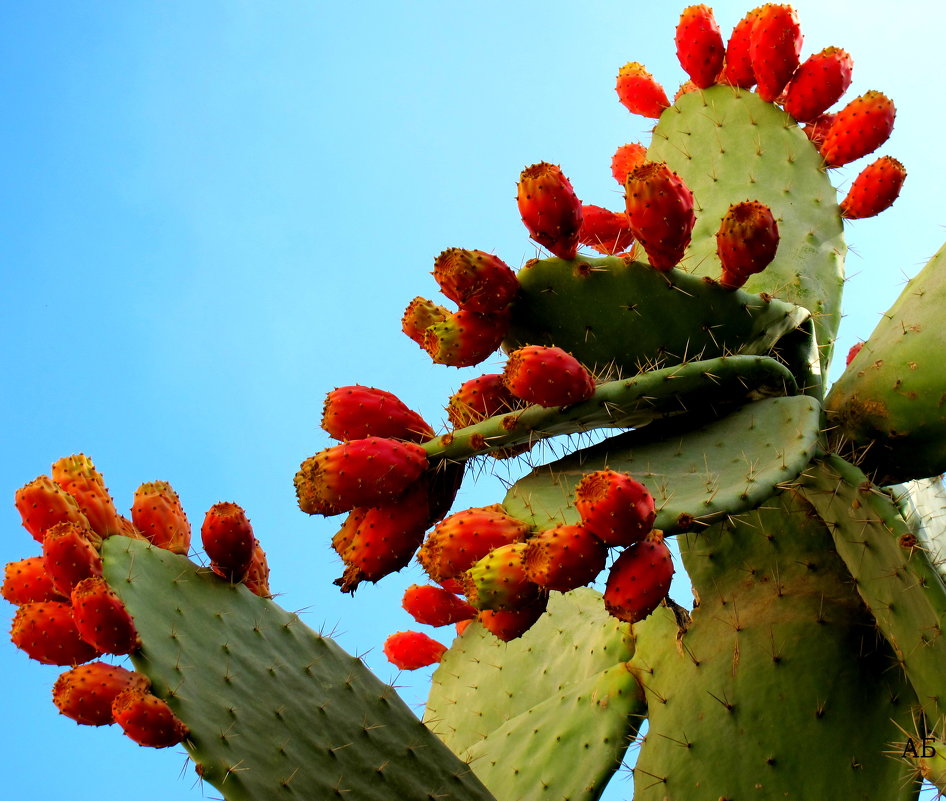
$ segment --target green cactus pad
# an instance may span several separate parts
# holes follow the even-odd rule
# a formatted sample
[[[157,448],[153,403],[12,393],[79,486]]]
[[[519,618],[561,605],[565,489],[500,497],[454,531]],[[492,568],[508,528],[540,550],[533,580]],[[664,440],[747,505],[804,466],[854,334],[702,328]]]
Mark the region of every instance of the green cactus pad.
[[[632,663],[647,695],[649,727],[634,771],[635,801],[718,801],[722,799],[844,799],[848,801],[905,801],[916,798],[915,769],[892,756],[911,724],[915,697],[885,642],[876,636],[871,617],[853,588],[850,575],[832,547],[831,535],[809,505],[790,490],[768,499],[759,509],[677,540],[698,601],[689,621],[679,619],[665,606],[634,627],[638,645]]]
[[[495,801],[474,775],[418,720],[391,687],[382,683],[358,660],[305,626],[300,619],[239,585],[231,585],[182,557],[124,537],[112,537],[104,544],[105,576],[131,612],[144,645],[133,657],[135,668],[150,677],[155,691],[191,729],[186,745],[202,776],[230,800],[351,798],[376,800],[449,798],[459,801]]]
[[[865,474],[839,457],[830,454],[803,474],[801,491],[830,527],[837,550],[855,579],[858,591],[876,619],[877,625],[892,647],[918,696],[929,721],[935,725],[946,716],[946,638],[942,629],[946,626],[946,585],[888,494],[870,483]]]
[[[590,400],[565,407],[531,406],[523,410],[500,415],[432,439],[423,445],[431,459],[460,459],[523,443],[531,443],[557,435],[579,433],[598,428],[628,428],[640,426],[661,418],[681,415],[695,408],[723,408],[763,397],[777,396],[794,392],[797,386],[794,377],[787,367],[770,357],[741,355],[694,362],[644,373],[633,378],[599,384]]]
[[[809,312],[789,303],[744,292],[725,290],[715,283],[674,269],[663,274],[643,263],[618,257],[580,258],[571,262],[555,258],[532,261],[518,273],[521,289],[513,310],[512,324],[504,346],[508,352],[527,344],[555,345],[568,351],[594,371],[611,371],[627,375],[686,361],[709,359],[733,353],[763,354],[772,349],[779,339],[806,321]]]
[[[639,727],[643,710],[639,687],[626,665],[634,651],[629,626],[606,614],[600,594],[585,588],[565,594],[553,593],[546,614],[521,638],[504,644],[474,622],[447,652],[435,674],[424,720],[470,765],[498,799],[593,801],[620,764],[629,739]]]
[[[831,390],[825,402],[830,421],[837,427],[836,436],[839,453],[847,454],[851,445],[857,453],[857,460],[868,473],[874,473],[878,484],[888,484],[937,475],[946,470],[946,363],[943,359],[943,310],[946,306],[946,249],[945,245],[909,283]]]
[[[721,220],[731,204],[747,200],[758,200],[770,206],[779,226],[780,242],[775,260],[762,272],[750,277],[744,288],[748,292],[770,295],[808,309],[813,315],[823,372],[827,366],[839,321],[844,259],[846,250],[836,192],[826,174],[822,157],[790,116],[754,93],[721,85],[683,95],[659,117],[648,153],[648,160],[663,161],[683,178],[694,195],[697,218],[690,245],[680,266],[695,275],[717,278],[722,274],[714,239]]]
[[[669,533],[704,527],[723,517],[752,509],[772,494],[777,484],[793,480],[814,455],[818,447],[820,405],[807,395],[763,400],[743,406],[726,417],[706,423],[661,421],[610,439],[535,470],[512,486],[502,503],[507,512],[542,529],[563,523],[579,523],[579,516],[573,505],[574,489],[587,472],[607,468],[628,473],[645,485],[654,497],[658,511],[655,527]]]

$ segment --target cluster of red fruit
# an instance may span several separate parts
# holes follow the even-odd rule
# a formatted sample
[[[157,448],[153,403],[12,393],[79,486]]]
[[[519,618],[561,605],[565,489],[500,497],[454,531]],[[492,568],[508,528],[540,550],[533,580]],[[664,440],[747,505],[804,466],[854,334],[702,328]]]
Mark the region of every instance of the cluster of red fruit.
[[[96,659],[106,654],[125,656],[141,647],[133,619],[103,577],[102,542],[110,536],[128,536],[186,556],[190,546],[191,528],[177,495],[167,482],[146,482],[136,491],[130,520],[119,514],[100,474],[88,458],[80,454],[58,460],[52,465],[51,478],[43,474],[16,491],[15,502],[25,528],[42,547],[42,554],[6,564],[0,595],[17,607],[11,630],[11,641],[31,658],[48,665],[73,666],[56,680],[52,697],[60,712],[81,724],[99,726],[117,722],[128,736],[143,746],[166,747],[179,743],[187,736],[187,729],[164,701],[149,692],[150,682],[144,675]],[[200,533],[214,572],[232,581],[244,581],[253,592],[268,598],[268,568],[265,557],[241,508],[226,502],[209,510]]]
[[[675,96],[721,84],[743,89],[755,88],[761,99],[778,104],[798,122],[822,155],[827,167],[840,167],[875,151],[891,136],[896,112],[893,102],[880,92],[870,91],[853,100],[838,112],[827,112],[851,86],[853,62],[849,54],[841,48],[828,47],[800,62],[803,37],[797,16],[791,5],[767,4],[749,11],[733,30],[726,44],[710,8],[705,5],[690,6],[683,11],[674,36],[679,62],[689,77]],[[871,217],[888,208],[897,198],[907,173],[900,162],[887,155],[865,167],[840,205],[842,216],[849,218]],[[616,88],[620,101],[633,113],[657,119],[670,104],[664,89],[642,65],[632,61],[619,70]],[[617,163],[624,157],[619,149]]]
[[[536,532],[526,523],[505,513],[500,505],[465,510],[447,517],[432,530],[417,557],[431,579],[441,585],[411,586],[404,595],[403,606],[418,623],[438,627],[456,623],[459,632],[474,618],[504,642],[521,636],[545,612],[550,591],[566,592],[592,583],[605,568],[611,547],[623,549],[610,568],[603,599],[607,610],[616,618],[633,623],[649,615],[667,594],[673,573],[670,553],[660,532],[652,529],[655,516],[654,500],[646,488],[627,474],[604,469],[586,475],[576,488],[574,502],[581,519],[580,524],[562,525]],[[401,669],[416,669],[440,660],[444,646],[421,632],[399,632],[388,637],[384,649],[389,660]]]

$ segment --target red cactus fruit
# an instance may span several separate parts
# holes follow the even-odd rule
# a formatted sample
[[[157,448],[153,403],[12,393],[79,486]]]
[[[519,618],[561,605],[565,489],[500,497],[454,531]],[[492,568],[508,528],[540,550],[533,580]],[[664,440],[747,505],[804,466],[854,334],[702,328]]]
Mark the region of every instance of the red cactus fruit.
[[[388,661],[401,670],[416,670],[439,662],[447,650],[445,646],[422,632],[410,631],[403,631],[390,634],[384,642],[383,651]]]
[[[102,577],[102,560],[99,553],[89,540],[93,535],[90,529],[80,524],[66,522],[57,524],[46,531],[43,543],[43,561],[44,569],[57,592],[61,595],[67,597],[71,594],[73,587],[81,580],[90,577]]]
[[[750,56],[759,94],[763,100],[774,102],[783,91],[799,65],[803,37],[796,12],[791,6],[769,3],[758,8],[750,33]]]
[[[62,666],[81,664],[102,655],[102,652],[81,638],[75,623],[71,603],[52,601],[22,604],[17,610],[11,628],[11,641],[31,658],[42,663]]]
[[[703,89],[715,84],[723,66],[725,54],[725,49],[721,33],[713,15],[712,9],[705,5],[694,5],[686,8],[682,13],[675,32],[675,41],[678,60],[696,87]]]
[[[433,430],[420,415],[412,410],[392,393],[380,389],[358,385],[337,388],[327,394],[323,410],[321,426],[332,438],[343,441],[361,439],[372,436],[416,442],[421,442],[434,436]]]
[[[449,590],[433,585],[420,585],[414,584],[407,588],[402,599],[402,607],[419,623],[436,627],[441,627],[475,617],[478,611]]]
[[[760,9],[756,8],[748,12],[733,29],[726,47],[724,67],[719,77],[719,82],[741,88],[751,88],[756,82],[750,54],[750,45],[752,29]]]
[[[490,506],[467,509],[451,515],[440,522],[428,536],[418,554],[418,559],[431,579],[443,585],[445,581],[457,578],[488,553],[498,547],[525,539],[532,530],[528,524],[505,513],[500,504]]]
[[[641,540],[652,530],[656,514],[654,499],[646,487],[627,474],[608,469],[587,473],[577,486],[575,492],[575,507],[581,517],[582,525],[609,546],[625,546]]]
[[[853,100],[838,112],[825,135],[824,141],[820,149],[828,167],[839,167],[874,151],[888,139],[893,129],[896,112],[893,102],[880,92],[870,91]]]
[[[664,109],[668,108],[670,104],[663,88],[646,69],[642,64],[635,62],[629,62],[619,69],[616,84],[616,89],[620,102],[632,113],[651,118],[659,118]]]
[[[477,618],[484,628],[503,642],[507,642],[519,638],[535,624],[546,610],[548,602],[548,596],[543,594],[539,598],[528,604],[515,609],[503,610],[482,610]]]
[[[479,422],[490,417],[508,412],[521,405],[521,401],[511,394],[504,383],[502,374],[486,374],[464,382],[457,391],[450,397],[447,409],[448,417],[454,428],[462,428]]]
[[[419,479],[427,466],[427,454],[420,445],[377,437],[369,437],[343,443],[322,451],[304,461],[294,479],[300,508],[308,514],[334,515],[362,506],[372,506],[393,501]]]
[[[631,230],[644,249],[652,267],[662,271],[668,271],[681,260],[688,245],[695,220],[693,195],[682,179],[663,162],[646,162],[637,168],[628,176],[625,188],[626,209]]]
[[[135,492],[131,513],[134,526],[155,546],[182,555],[188,555],[191,539],[191,527],[178,496],[169,483],[162,481],[142,483]]]
[[[503,375],[506,386],[513,395],[532,404],[551,407],[577,403],[588,399],[594,394],[595,384],[592,375],[578,360],[560,348],[529,345],[510,353]]]
[[[541,162],[524,169],[520,176],[517,193],[517,201],[520,214],[531,238],[560,258],[570,260],[576,257],[581,225],[581,204],[570,182],[557,165]]]
[[[851,347],[846,357],[846,366],[850,365],[851,363],[863,347],[864,342],[858,342]]]
[[[583,205],[583,220],[580,235],[580,243],[591,247],[600,253],[607,255],[613,255],[623,253],[633,247],[634,239],[626,213],[622,212],[613,212],[595,205]]]
[[[851,56],[841,48],[829,47],[816,54],[811,55],[796,71],[786,89],[782,102],[783,108],[799,122],[813,122],[845,94],[851,83],[853,63]]]
[[[98,661],[77,666],[61,674],[56,681],[52,689],[53,700],[60,713],[83,725],[101,726],[116,722],[111,710],[114,699],[126,689],[138,689],[145,693],[150,687],[150,681],[142,674],[102,662]]]
[[[140,642],[134,622],[121,600],[102,577],[93,577],[81,580],[73,589],[71,599],[75,624],[82,638],[101,652],[119,655],[132,653],[140,647]]]
[[[119,515],[102,477],[90,459],[82,454],[77,454],[57,460],[52,466],[52,479],[63,489],[75,498],[80,508],[87,518],[92,529],[103,538],[115,535],[129,535],[130,523]]]
[[[230,502],[222,502],[214,505],[207,511],[201,529],[201,538],[203,547],[211,561],[211,566],[214,571],[232,583],[241,582],[246,575],[252,559],[255,542],[255,538],[251,524],[244,511],[238,504]]]
[[[636,622],[648,616],[666,596],[669,590],[674,570],[670,552],[660,532],[654,531],[645,540],[632,544],[625,549],[611,567],[604,592],[605,607],[612,616],[631,623]]]
[[[723,218],[716,235],[718,255],[722,264],[722,276],[719,284],[728,289],[735,289],[744,285],[749,276],[762,271],[775,257],[779,242],[778,226],[769,207],[759,201],[745,201],[731,206]]]
[[[826,113],[817,117],[810,123],[803,126],[802,130],[813,144],[820,152],[823,146],[824,140],[827,133],[834,121],[837,115],[836,113]]]
[[[539,587],[526,576],[525,557],[528,542],[516,542],[496,548],[477,561],[462,577],[464,592],[470,604],[478,609],[515,609],[529,604],[539,597]]]
[[[856,219],[874,216],[890,207],[898,197],[906,177],[906,171],[901,162],[889,156],[883,156],[865,167],[856,178],[840,206],[841,216],[848,219]]]
[[[165,701],[137,687],[129,687],[118,694],[112,704],[112,713],[115,720],[130,739],[143,746],[158,748],[170,747],[183,741],[189,734],[188,728],[173,712]]]
[[[426,329],[423,347],[434,363],[457,367],[473,366],[482,362],[498,349],[507,332],[509,324],[508,312],[485,314],[460,309],[442,321],[434,323]]]
[[[501,312],[512,302],[519,290],[519,284],[514,272],[507,264],[497,257],[479,250],[452,248],[441,253],[435,260],[433,275],[444,295],[465,310],[482,313]]]
[[[0,595],[9,602],[16,605],[48,601],[65,601],[65,597],[56,591],[51,579],[45,570],[42,556],[32,556],[22,560],[6,563],[3,583],[0,589]]]
[[[415,297],[407,307],[402,317],[402,331],[423,349],[427,328],[435,323],[442,322],[450,316],[450,311],[445,307],[435,304],[431,301],[422,297]]]
[[[613,177],[623,187],[629,174],[638,166],[646,160],[646,149],[641,143],[628,143],[617,148],[611,160],[611,169]]]
[[[425,485],[419,482],[394,502],[376,506],[353,509],[340,530],[333,539],[333,545],[347,567],[336,583],[344,592],[353,592],[362,581],[375,582],[406,566],[423,541],[429,514]]]
[[[588,584],[593,581],[605,567],[608,550],[606,545],[588,529],[581,525],[562,525],[541,532],[527,541],[524,559],[526,577],[543,589],[565,592]]]
[[[252,592],[261,598],[272,598],[269,582],[270,570],[266,556],[258,540],[255,540],[252,556],[249,567],[243,581],[244,585]]]
[[[75,499],[47,476],[42,475],[17,490],[15,494],[15,505],[21,516],[22,524],[36,541],[41,543],[47,529],[60,522],[73,522],[88,525],[88,521]]]

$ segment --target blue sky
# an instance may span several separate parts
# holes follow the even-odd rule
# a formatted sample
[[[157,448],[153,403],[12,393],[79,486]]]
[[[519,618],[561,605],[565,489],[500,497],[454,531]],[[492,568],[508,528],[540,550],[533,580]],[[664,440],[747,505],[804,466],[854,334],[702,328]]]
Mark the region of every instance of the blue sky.
[[[385,634],[412,624],[398,604],[404,587],[420,577],[414,568],[348,598],[331,585],[340,565],[327,546],[338,521],[310,519],[296,509],[291,479],[301,459],[330,444],[317,425],[325,391],[357,382],[391,390],[434,423],[444,420],[443,404],[461,381],[477,373],[434,366],[398,329],[402,309],[414,295],[433,296],[432,260],[443,248],[487,249],[516,267],[535,254],[515,210],[515,182],[522,167],[541,160],[559,162],[584,201],[621,209],[621,192],[609,174],[610,157],[618,144],[645,139],[649,124],[620,107],[612,88],[618,67],[631,60],[644,62],[671,93],[684,76],[674,56],[673,33],[680,7],[638,2],[338,3],[222,1],[64,3],[48,1],[6,5],[0,40],[4,63],[0,169],[6,190],[0,220],[0,360],[6,384],[0,400],[3,563],[36,552],[12,505],[13,491],[65,455],[82,451],[94,459],[123,510],[141,481],[170,480],[197,526],[211,503],[231,499],[245,506],[270,557],[274,590],[289,609],[305,609],[310,625],[337,629],[339,641],[389,681],[396,674],[379,653]],[[901,200],[880,218],[849,224],[848,282],[839,353],[866,336],[903,285],[945,239],[941,184],[946,158],[939,142],[946,120],[939,101],[941,26],[928,23],[934,3],[823,2],[796,2],[806,37],[804,54],[837,44],[853,54],[855,67],[850,97],[877,88],[894,98],[899,112],[893,138],[880,150],[902,160],[910,173]],[[48,694],[59,669],[39,666],[0,642],[2,749],[8,761],[8,798],[106,798],[179,799],[215,797],[212,787],[200,788],[181,751],[140,749],[114,729],[81,729],[56,713]],[[464,486],[455,508],[496,502],[505,468]],[[429,671],[398,678],[410,703],[422,702]],[[747,8],[728,1],[713,6],[726,33]],[[861,162],[834,174],[842,188],[854,178]],[[608,797],[630,795],[623,782]]]

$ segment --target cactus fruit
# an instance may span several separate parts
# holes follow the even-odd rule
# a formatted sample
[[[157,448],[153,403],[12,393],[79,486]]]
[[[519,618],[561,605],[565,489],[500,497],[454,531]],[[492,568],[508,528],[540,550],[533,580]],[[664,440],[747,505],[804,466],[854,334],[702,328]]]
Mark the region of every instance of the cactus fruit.
[[[798,67],[785,91],[782,102],[783,108],[799,122],[809,123],[815,120],[840,99],[850,86],[852,78],[853,61],[848,53],[841,48],[829,47],[811,56]]]
[[[527,346],[510,353],[503,375],[506,387],[512,395],[527,402],[545,407],[561,406],[578,403],[591,397],[595,389],[594,379],[586,368],[570,354],[557,347]]]
[[[606,255],[615,255],[627,251],[632,247],[634,240],[626,213],[622,212],[613,212],[598,206],[586,204],[582,206],[582,225],[580,233],[580,243]]]
[[[190,547],[191,537],[191,527],[178,496],[169,483],[162,481],[142,483],[135,493],[131,511],[133,524],[152,544],[186,556]]]
[[[252,558],[255,539],[251,525],[243,509],[237,504],[230,502],[222,502],[213,505],[205,515],[201,528],[201,543],[211,562],[211,566],[214,571],[229,581],[234,582],[242,581],[248,572]]]
[[[638,62],[629,62],[620,68],[617,78],[616,89],[620,102],[632,113],[652,118],[659,118],[664,109],[668,108],[670,104],[663,88],[656,82],[651,74]]]
[[[102,655],[101,651],[85,641],[80,635],[76,626],[71,604],[67,602],[50,601],[24,604],[18,607],[11,628],[11,641],[31,658],[44,664],[61,665],[77,665]]]
[[[705,5],[696,5],[684,9],[676,29],[675,40],[678,60],[683,68],[697,88],[706,88],[715,84],[724,63],[725,49],[721,33],[710,8]]]
[[[181,742],[188,735],[188,728],[175,715],[165,701],[138,687],[131,686],[125,689],[116,696],[112,703],[112,715],[127,736],[142,746],[161,748],[171,747]]]
[[[527,542],[518,542],[500,546],[489,552],[468,569],[462,578],[464,592],[470,604],[479,610],[514,610],[530,604],[537,600],[540,594],[538,586],[528,578],[526,563]]]
[[[513,409],[522,405],[520,400],[511,394],[505,384],[503,374],[487,374],[465,381],[450,398],[447,409],[449,421],[456,428],[462,428]]]
[[[517,195],[518,206],[522,219],[532,238],[555,255],[566,260],[573,259],[577,252],[582,222],[582,207],[570,182],[557,165],[541,162],[524,169],[520,176]]]
[[[126,689],[133,688],[145,691],[151,686],[149,680],[142,674],[100,661],[96,661],[74,667],[60,675],[53,686],[53,700],[60,713],[83,725],[104,726],[115,722],[112,705],[116,697]]]
[[[574,505],[580,516],[582,525],[609,546],[626,546],[641,540],[652,530],[656,514],[654,499],[646,487],[633,479],[630,475],[612,470],[599,470],[585,474],[576,487]]]
[[[375,388],[356,385],[337,388],[327,394],[323,409],[321,426],[332,438],[342,441],[361,439],[372,436],[416,442],[421,442],[433,436],[434,432],[421,416],[409,408],[392,393]]]
[[[764,204],[757,201],[746,201],[731,206],[723,218],[716,234],[717,251],[722,267],[721,285],[731,290],[743,286],[750,275],[760,272],[774,260],[779,242],[778,226],[770,209]]]
[[[441,587],[414,584],[407,588],[402,599],[402,607],[419,623],[436,627],[442,627],[475,617],[477,610],[449,591]]]
[[[693,195],[681,178],[663,162],[645,162],[628,175],[625,185],[626,208],[630,227],[635,237],[644,249],[651,264],[657,270],[665,271],[675,266],[682,258],[685,250],[690,241],[690,235],[695,221]]]
[[[43,566],[55,589],[60,595],[68,597],[77,583],[88,577],[100,577],[102,573],[102,563],[98,552],[90,542],[91,530],[72,523],[59,523],[47,530],[43,542]]]
[[[461,309],[457,312],[450,314],[442,321],[434,322],[425,329],[422,346],[434,363],[457,367],[473,366],[482,362],[497,349],[505,336],[508,328],[508,316],[505,312],[484,314]]]
[[[14,605],[47,601],[66,601],[65,597],[58,592],[44,566],[43,557],[34,556],[8,563],[5,567],[3,584],[0,588],[0,596]]]
[[[899,195],[906,176],[906,170],[899,161],[889,156],[883,156],[865,167],[858,175],[840,205],[841,215],[848,219],[858,219],[874,216],[890,207]]]
[[[641,143],[628,143],[618,147],[611,160],[611,173],[619,185],[623,188],[630,173],[646,160],[647,149]]]
[[[447,647],[421,632],[411,631],[404,631],[391,634],[386,638],[383,648],[384,653],[389,662],[402,670],[416,670],[439,662]]]
[[[796,12],[791,6],[769,3],[760,7],[753,21],[749,41],[749,50],[753,73],[756,79],[758,95],[765,101],[772,102],[779,97],[798,67],[803,38]]]
[[[23,525],[36,541],[42,543],[46,530],[57,523],[70,522],[83,524],[88,528],[88,520],[79,507],[75,499],[47,476],[39,476],[16,491],[15,498],[15,505],[20,514]]]
[[[518,284],[514,272],[499,258],[483,251],[452,248],[443,252],[435,259],[433,275],[444,295],[463,309],[474,312],[486,313],[503,312],[513,300],[518,290]]]
[[[81,580],[73,589],[70,600],[72,605],[75,624],[81,638],[103,653],[121,655],[130,653],[140,648],[140,641],[133,621],[118,596],[101,577],[92,577]]]
[[[893,102],[880,92],[870,91],[851,101],[836,114],[826,132],[820,149],[828,167],[840,167],[874,151],[888,139],[893,129],[896,111]]]
[[[526,578],[543,589],[566,592],[591,583],[605,567],[608,551],[606,545],[588,529],[581,525],[565,525],[548,529],[529,539],[526,544],[524,560]]]
[[[674,571],[671,554],[660,532],[654,531],[645,539],[627,546],[618,557],[610,569],[604,594],[604,601],[607,611],[618,619],[633,623],[643,619],[649,615],[668,594]]]
[[[756,8],[748,12],[737,24],[734,28],[727,43],[724,62],[724,68],[720,76],[720,82],[735,87],[748,89],[755,85],[756,80],[751,57],[751,38],[753,25],[760,9]]]
[[[431,301],[422,297],[416,297],[408,305],[402,317],[402,331],[423,349],[427,330],[432,324],[444,322],[450,315],[450,311],[445,307],[435,304]]]

